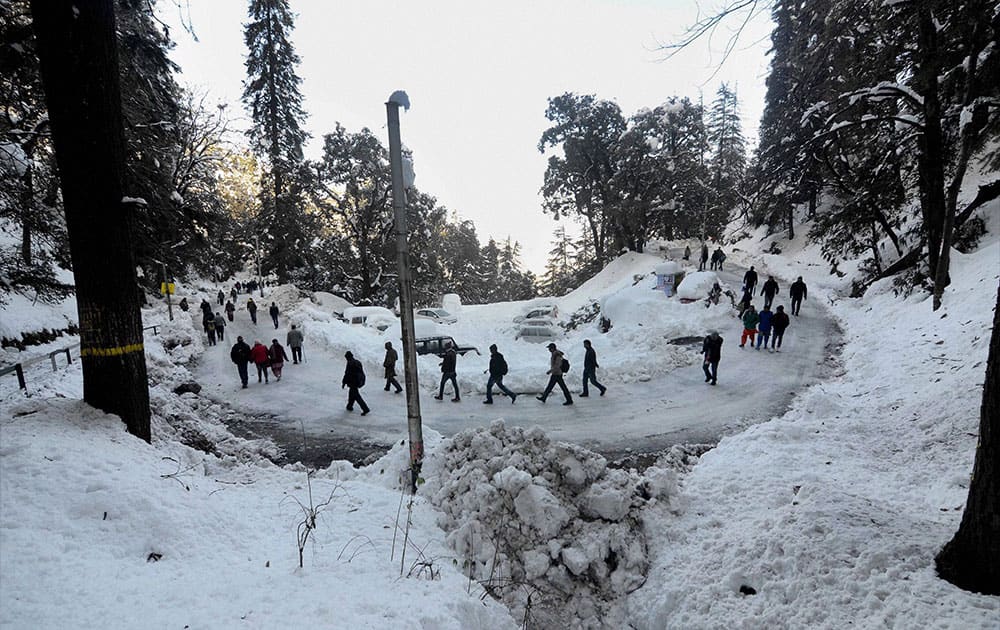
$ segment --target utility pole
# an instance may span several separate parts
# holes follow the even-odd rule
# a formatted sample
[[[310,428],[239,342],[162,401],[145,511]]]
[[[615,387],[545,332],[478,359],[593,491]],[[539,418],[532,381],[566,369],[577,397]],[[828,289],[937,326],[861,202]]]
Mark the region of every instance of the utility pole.
[[[260,292],[260,297],[263,298],[264,297],[262,276],[261,265],[261,255],[259,243],[259,234],[255,234],[255,252],[257,264],[258,279],[258,284]]]
[[[413,307],[411,293],[409,250],[407,232],[399,117],[399,107],[409,108],[409,98],[404,91],[395,91],[386,103],[388,125],[390,162],[392,186],[392,201],[394,213],[397,249],[399,301],[402,335],[405,389],[410,447],[410,489],[415,495],[424,455],[415,342]]]

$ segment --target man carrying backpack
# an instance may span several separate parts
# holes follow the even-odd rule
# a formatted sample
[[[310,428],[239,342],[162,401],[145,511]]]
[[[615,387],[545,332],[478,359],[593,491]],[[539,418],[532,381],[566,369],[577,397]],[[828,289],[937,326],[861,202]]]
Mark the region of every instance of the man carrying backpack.
[[[489,367],[489,377],[487,385],[486,400],[482,402],[485,404],[493,404],[493,387],[495,383],[501,392],[511,399],[512,404],[515,402],[517,395],[506,387],[503,383],[503,377],[508,373],[508,366],[503,356],[498,350],[497,346],[494,344],[489,347],[491,353]]]
[[[445,353],[442,361],[440,365],[442,374],[439,389],[439,394],[433,398],[442,401],[445,383],[450,380],[454,389],[454,395],[451,402],[460,402],[460,394],[457,382],[457,354],[453,344],[450,341],[445,343]]]
[[[582,390],[581,397],[589,397],[588,382],[593,383],[600,391],[601,396],[605,395],[607,388],[601,384],[596,379],[596,369],[598,367],[596,356],[596,352],[593,348],[590,340],[584,340],[585,353]]]
[[[393,347],[391,341],[386,341],[385,346],[386,352],[383,364],[386,383],[384,389],[386,392],[390,391],[390,386],[395,387],[395,393],[402,393],[402,388],[397,379],[395,368],[398,358],[398,354]]]
[[[556,384],[560,386],[565,398],[563,405],[572,405],[573,403],[570,393],[563,379],[563,374],[569,370],[569,362],[564,358],[564,354],[558,349],[555,343],[549,343],[547,346],[550,352],[550,368],[547,372],[550,376],[547,386],[542,395],[535,397],[540,401],[544,403]]]
[[[365,376],[363,366],[360,361],[354,359],[353,354],[349,351],[344,354],[347,362],[344,376],[342,382],[342,388],[347,387],[349,391],[349,396],[346,408],[349,411],[353,411],[355,402],[361,407],[362,411],[361,415],[365,417],[371,410],[361,396],[359,389],[365,385]]]
[[[718,366],[721,355],[721,347],[723,343],[723,338],[719,335],[717,331],[713,331],[703,340],[703,353],[704,357],[703,370],[706,376],[705,382],[713,385],[717,385],[717,376]]]

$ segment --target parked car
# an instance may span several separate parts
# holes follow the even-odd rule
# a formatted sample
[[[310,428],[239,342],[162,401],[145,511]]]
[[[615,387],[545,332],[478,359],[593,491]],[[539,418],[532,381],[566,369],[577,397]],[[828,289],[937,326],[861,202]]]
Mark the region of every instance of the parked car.
[[[455,342],[453,338],[449,336],[434,336],[415,339],[416,351],[418,355],[433,354],[439,356],[443,356],[445,352],[445,344],[449,341],[459,355],[464,355],[469,352],[475,352],[478,356],[480,353],[477,348],[469,346],[461,346]]]
[[[518,329],[515,335],[515,339],[521,339],[525,341],[538,343],[546,341],[550,341],[555,338],[562,336],[562,329],[557,326],[554,320],[547,318],[535,318],[522,320],[519,324]]]
[[[547,318],[552,319],[558,317],[558,307],[554,305],[531,308],[525,315],[518,316],[513,319],[514,323],[520,323],[526,320]]]
[[[457,317],[442,308],[426,308],[417,310],[414,314],[416,318],[427,319],[434,321],[441,324],[452,324],[457,322]]]
[[[386,330],[397,321],[391,310],[383,307],[371,306],[359,306],[344,308],[343,317],[350,325],[361,325],[370,327],[382,331]]]

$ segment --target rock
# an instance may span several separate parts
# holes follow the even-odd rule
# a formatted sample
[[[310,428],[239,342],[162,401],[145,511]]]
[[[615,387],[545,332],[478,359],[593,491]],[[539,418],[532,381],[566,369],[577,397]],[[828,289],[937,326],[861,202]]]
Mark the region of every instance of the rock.
[[[742,584],[739,589],[739,592],[744,595],[754,595],[758,592],[752,587],[745,584]]]
[[[175,394],[181,395],[187,393],[199,394],[202,388],[198,383],[192,382],[185,382],[178,386],[173,390]]]

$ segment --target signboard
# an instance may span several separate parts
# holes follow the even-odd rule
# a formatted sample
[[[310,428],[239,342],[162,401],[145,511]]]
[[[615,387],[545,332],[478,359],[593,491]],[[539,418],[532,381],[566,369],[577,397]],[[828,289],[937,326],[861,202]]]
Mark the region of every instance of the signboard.
[[[170,294],[171,295],[175,294],[175,284],[172,282],[168,283],[161,283],[161,294],[166,295]]]

